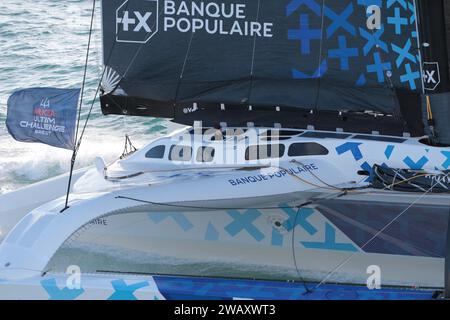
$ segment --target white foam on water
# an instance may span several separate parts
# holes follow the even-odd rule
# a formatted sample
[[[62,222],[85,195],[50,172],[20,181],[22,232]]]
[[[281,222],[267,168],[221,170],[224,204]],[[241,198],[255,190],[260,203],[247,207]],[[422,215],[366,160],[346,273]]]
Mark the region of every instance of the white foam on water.
[[[0,145],[0,193],[4,193],[16,189],[21,186],[49,178],[69,171],[72,151],[53,147],[41,144],[27,143],[18,142],[7,136],[1,136],[2,143]],[[77,157],[76,168],[80,168],[92,165],[95,157],[102,156],[108,162],[115,160],[121,155],[124,147],[124,132],[123,136],[116,134],[112,135],[98,132],[94,129],[94,133],[84,139]],[[132,142],[138,147],[143,146],[151,139],[150,135],[146,136],[142,136]]]
[[[70,0],[66,1],[46,0],[35,0],[32,7],[27,1],[17,0],[10,0],[5,3],[0,1],[0,80],[1,84],[0,91],[0,194],[68,171],[70,166],[71,151],[55,148],[40,144],[22,143],[13,140],[7,132],[5,124],[7,109],[7,100],[14,90],[33,87],[48,87],[73,88],[80,87],[82,82],[90,21],[92,2],[88,0]],[[125,119],[119,116],[103,117],[96,101],[76,165],[77,169],[92,164],[94,158],[99,155],[110,161],[122,153],[125,132],[130,134],[136,146],[145,144],[164,122],[146,118]],[[99,69],[102,58],[100,20],[100,2],[98,4],[91,49],[82,113],[82,126],[86,117],[99,81]]]

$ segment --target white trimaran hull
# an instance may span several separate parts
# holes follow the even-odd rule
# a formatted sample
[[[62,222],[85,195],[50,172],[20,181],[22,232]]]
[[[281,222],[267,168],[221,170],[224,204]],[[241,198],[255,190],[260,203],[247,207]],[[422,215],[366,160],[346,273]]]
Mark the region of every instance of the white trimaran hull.
[[[324,196],[322,192],[289,192],[299,189],[299,181],[288,175],[273,180],[268,189],[246,190],[246,196],[239,199],[230,186],[227,176],[219,176],[208,179],[201,184],[188,180],[179,183],[178,189],[185,191],[170,199],[170,186],[159,186],[143,191],[139,187],[99,194],[73,194],[71,208],[63,213],[58,213],[64,203],[62,198],[35,210],[19,223],[3,244],[0,258],[2,276],[17,278],[31,277],[53,268],[62,270],[70,265],[77,264],[91,272],[100,270],[115,272],[155,272],[155,265],[160,264],[156,272],[214,276],[231,275],[285,279],[305,278],[317,281],[323,280],[364,284],[368,276],[367,268],[372,265],[379,266],[382,272],[382,284],[435,287],[443,287],[444,260],[440,258],[406,255],[367,253],[314,207],[314,202],[300,210],[298,217],[292,207],[313,199],[336,196],[336,191]],[[25,214],[27,206],[36,206],[36,196],[44,203],[48,202],[47,191],[52,190],[52,195],[62,196],[67,179],[63,177],[44,184],[29,187],[3,196],[0,201],[8,200],[10,207],[0,209],[0,222],[3,237]],[[58,254],[61,244],[63,253],[68,248],[76,248],[79,252],[92,253],[85,258],[80,254],[64,260]],[[382,201],[387,198],[385,193],[369,195],[371,200]],[[107,261],[122,260],[126,265],[128,270],[119,270],[121,264],[111,265]],[[417,199],[417,194],[398,200],[407,204]],[[435,203],[441,201],[438,195],[420,201]],[[173,206],[163,206],[135,200],[142,200],[160,203],[177,203]],[[96,255],[103,257],[108,256],[113,259],[98,259],[92,264],[92,258]],[[171,272],[170,264],[179,266]],[[52,235],[48,236],[47,230],[52,230]],[[42,223],[36,223],[36,219],[42,219]],[[328,180],[331,184],[340,182]],[[278,189],[279,195],[272,195]],[[263,193],[271,194],[270,198]],[[35,230],[25,230],[29,227]]]

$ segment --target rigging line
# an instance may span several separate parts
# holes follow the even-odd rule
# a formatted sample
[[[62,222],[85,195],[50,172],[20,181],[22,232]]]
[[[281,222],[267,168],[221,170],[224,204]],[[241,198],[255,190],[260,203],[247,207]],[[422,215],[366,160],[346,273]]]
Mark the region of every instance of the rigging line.
[[[73,172],[77,154],[79,149],[89,120],[99,92],[101,88],[101,84],[107,69],[108,68],[104,67],[93,99],[86,119],[80,136],[76,138],[73,154],[72,154],[69,178],[66,197],[65,206],[60,212],[64,212],[69,207],[68,204],[71,184],[73,176]],[[105,65],[107,65],[112,56],[112,52],[113,52],[116,45],[117,41],[114,41],[108,56],[107,60],[105,61]],[[93,20],[95,16],[95,6],[93,6],[91,21],[91,28],[89,34],[90,38],[93,30]],[[117,38],[121,31],[117,29],[115,37]],[[130,3],[131,2],[127,2],[126,7],[125,5],[124,11],[126,11]],[[77,136],[78,132],[79,128],[77,128]],[[88,48],[88,54],[90,49]],[[94,0],[95,4],[96,0]]]
[[[293,260],[297,275],[302,283],[306,291],[302,294],[304,295],[313,293],[313,292],[308,286],[305,278],[302,276],[298,267],[296,256],[295,247],[295,227],[302,208],[308,205],[313,203],[311,202],[305,202],[304,204],[300,205],[297,207],[297,211],[295,216],[292,230],[291,243],[292,252]]]
[[[140,199],[131,197],[121,196],[116,196],[115,199],[123,199],[158,206],[163,206],[172,207],[180,209],[187,209],[210,210],[264,210],[287,209],[291,209],[297,207],[296,205],[288,206],[283,206],[261,207],[214,207],[186,205],[170,203],[163,203]],[[304,206],[312,204],[317,201],[322,200],[322,198],[316,198],[299,206]],[[326,199],[328,198],[323,198]]]
[[[83,103],[84,93],[87,75],[88,64],[89,60],[91,43],[92,38],[93,26],[95,14],[96,0],[93,0],[92,10],[91,15],[89,31],[88,43],[87,45],[85,62],[83,76],[82,84],[81,88],[79,105],[78,110],[78,114],[76,126],[75,138],[70,167],[70,171],[67,189],[66,196],[65,205],[63,211],[68,208],[68,204],[71,184],[73,176],[73,172],[76,159],[77,149],[78,136],[81,118],[81,111]]]
[[[22,271],[30,271],[35,272],[40,274],[40,278],[41,277],[45,276],[48,272],[52,270],[52,268],[46,269],[45,271],[41,270],[28,268],[22,267],[17,268],[15,267],[1,267],[0,270],[0,274],[2,270],[9,271],[13,270]]]
[[[247,104],[250,104],[250,100],[253,87],[254,64],[255,60],[256,46],[256,38],[257,40],[256,33],[255,34],[253,37],[252,59],[251,63],[250,74],[250,83],[247,100]],[[256,22],[259,22],[260,8],[260,4],[261,0],[258,0],[257,10],[256,17]]]
[[[428,174],[423,174],[415,176],[408,178],[407,179],[403,178],[404,180],[397,181],[396,177],[392,182],[394,182],[393,183],[387,186],[390,188],[385,190],[387,190],[391,189],[396,186],[413,181],[416,179],[423,177],[426,177],[430,175],[430,174],[426,173]],[[396,181],[398,182],[395,182]]]
[[[387,76],[387,73],[390,72],[392,78],[392,70],[387,70],[383,65],[383,79],[384,79],[382,87],[388,89],[390,94],[390,97],[394,106],[393,113],[394,118],[396,118],[400,115],[401,117],[401,112],[399,102],[397,96],[395,92],[395,87],[392,82],[391,78]],[[380,59],[384,58],[383,57],[383,51],[378,43],[375,46],[375,50],[379,55]],[[377,115],[378,114],[382,113],[384,117],[386,111],[372,110],[376,119]],[[375,35],[376,31],[377,28],[375,28],[371,30],[373,36]],[[384,28],[384,25],[380,25],[380,28]]]
[[[294,219],[293,227],[292,231],[291,244],[293,259],[294,264],[297,274],[305,289],[304,295],[314,293],[314,289],[311,289],[308,287],[306,279],[301,275],[300,270],[298,267],[298,265],[295,252],[295,227],[302,208],[305,206],[310,205],[321,200],[329,200],[337,198],[341,196],[341,194],[337,194],[339,195],[333,195],[329,197],[325,197],[307,202],[306,202],[302,204],[297,207],[298,208]]]
[[[146,43],[140,43],[139,47],[138,48],[126,68],[123,75],[120,79],[119,82],[126,76],[131,67],[134,63],[137,57],[142,49]],[[148,36],[151,32],[153,32],[154,27],[157,27],[157,23],[160,19],[164,11],[163,10],[163,6],[161,6],[161,10],[158,13],[158,19],[155,19],[155,22],[147,33]],[[117,89],[117,88],[119,84],[117,84],[115,89]]]
[[[178,209],[189,209],[212,210],[261,210],[284,209],[291,209],[294,207],[298,208],[297,209],[293,225],[291,241],[292,255],[295,268],[297,274],[305,289],[304,294],[309,294],[315,292],[308,287],[306,279],[302,276],[300,271],[296,257],[295,250],[295,227],[302,208],[313,204],[318,201],[325,199],[331,199],[339,196],[339,195],[331,197],[326,197],[314,199],[303,203],[297,206],[292,206],[282,207],[284,206],[270,207],[262,207],[254,208],[250,207],[238,208],[233,207],[227,208],[196,206],[181,205],[164,203],[160,203],[144,200],[128,197],[120,196],[114,197],[117,199],[123,199],[130,200],[138,202],[161,206],[174,207]]]
[[[302,277],[298,268],[297,265],[295,254],[294,244],[294,240],[292,240],[292,249],[294,262],[297,274],[300,280],[305,288],[305,292],[304,294],[312,293],[313,292],[307,285],[307,280]],[[147,218],[142,218],[144,219],[139,219],[136,221],[122,224],[113,229],[116,231],[121,230],[134,225],[139,224],[147,220]],[[298,209],[295,219],[293,226],[297,225],[296,224],[300,209],[305,206],[309,205],[312,202],[305,202],[297,207]],[[93,240],[97,240],[103,238],[104,238],[108,235],[99,235],[92,238],[90,239]],[[66,240],[65,243],[69,241],[72,236]],[[81,227],[80,228],[83,232],[86,230]],[[293,232],[292,238],[294,238],[294,229]],[[107,219],[108,216],[103,217]],[[245,208],[243,209],[247,209],[249,208]],[[69,243],[72,244],[72,242]]]
[[[422,53],[421,47],[422,48],[420,40],[419,20],[421,19],[420,15],[418,13],[418,7],[417,0],[413,0],[414,12],[415,17],[416,35],[417,35],[416,39],[417,39],[416,43],[417,47],[416,49],[419,56],[419,58],[420,74],[423,75]],[[426,92],[425,89],[425,81],[423,77],[421,77],[422,93],[424,96]]]
[[[181,82],[184,75],[185,67],[186,69],[187,62],[191,48],[194,35],[194,31],[192,31],[191,34],[189,42],[184,59],[182,67],[180,73],[175,93],[173,107],[174,105],[174,114],[175,112],[175,108],[178,98],[179,91],[181,86]]]
[[[327,190],[331,190],[343,192],[347,193],[354,192],[357,190],[362,190],[366,188],[365,186],[361,186],[352,188],[341,188],[328,184],[322,180],[318,180],[324,184],[330,187],[325,187],[306,180],[292,173],[287,169],[280,166],[276,166],[276,168],[283,170],[288,174],[294,178],[304,183],[312,186],[319,189]],[[148,170],[136,172],[132,174],[124,176],[115,177],[109,176],[105,176],[105,179],[110,181],[126,179],[135,177],[141,175],[145,174],[152,173],[173,172],[175,170],[169,169],[165,170]],[[266,168],[271,168],[268,166],[262,166],[260,167],[212,167],[207,169],[214,170],[222,170],[226,169],[237,170],[256,170]],[[183,169],[177,169],[177,171],[194,171],[199,169],[197,168],[187,168]],[[313,175],[316,179],[320,179],[318,177]],[[114,163],[113,161],[111,165]],[[109,167],[110,165],[106,166]],[[205,170],[205,168],[202,169]]]
[[[325,0],[322,0],[322,5],[321,26],[321,32],[320,47],[318,63],[318,84],[316,96],[315,106],[314,106],[317,113],[319,110],[319,105],[318,107],[319,102],[321,86],[321,80],[322,74],[321,76],[322,68],[321,70],[322,64],[323,47],[324,27],[324,19],[325,19],[324,15],[325,7]]]
[[[200,169],[204,170],[215,170],[219,171],[219,173],[223,172],[223,170],[250,171],[257,170],[265,168],[270,168],[270,166],[246,166],[248,167],[242,166],[223,166],[221,167],[205,167]],[[145,170],[132,173],[131,176],[135,176],[137,175],[157,173],[171,172],[190,171],[196,171],[196,173],[199,169],[198,167],[188,167],[186,168],[179,168],[175,170],[173,169],[148,170]],[[121,178],[119,177],[106,177],[108,181],[108,179],[112,180]],[[110,165],[115,164],[112,161]]]
[[[112,89],[111,93],[117,90],[117,89],[120,85],[121,82],[125,77],[134,63],[139,54],[146,43],[144,42],[140,43],[136,51],[133,56],[130,60],[123,74],[124,75],[119,75],[120,78],[113,90]],[[161,10],[158,13],[158,17],[149,32],[147,32],[147,35],[152,32],[153,28],[157,27],[157,21],[159,21],[163,13],[163,9],[161,6]],[[124,110],[121,105],[117,103],[113,100],[111,98],[111,100],[121,111],[124,116],[126,116]],[[112,49],[110,53],[110,57],[112,52],[117,41],[114,41],[114,44]],[[130,2],[131,1],[127,2],[127,7],[126,6],[124,10],[125,12],[126,10]],[[117,33],[116,35],[116,39],[117,37],[119,33]],[[104,65],[107,66],[107,63]],[[108,61],[109,63],[109,58]],[[102,77],[103,79],[103,74]]]
[[[79,138],[79,140],[76,147],[76,154],[81,146],[81,142],[83,137],[92,112],[94,106],[98,95],[101,89],[101,84],[107,70],[106,66],[108,65],[110,60],[111,60],[113,52],[116,47],[117,41],[114,41],[112,45],[111,49],[106,60],[105,62],[104,60],[104,67],[100,77],[94,97],[91,103],[89,111],[83,127],[83,129]],[[118,28],[115,34],[115,39],[117,39],[121,32],[124,32],[123,28],[122,30]],[[128,1],[125,6],[123,10],[123,12],[127,11],[128,8],[131,1]],[[112,92],[114,92],[117,88],[119,85],[118,83]]]
[[[319,185],[302,178],[297,175],[292,173],[287,169],[284,168],[280,166],[277,166],[281,169],[285,171],[286,171],[286,173],[304,183],[310,185],[319,189],[330,190],[340,191],[344,191],[344,190],[334,186],[329,185],[329,187]],[[329,184],[323,183],[327,185]]]
[[[350,189],[341,188],[334,186],[330,184],[329,184],[315,174],[310,170],[307,170],[311,175],[323,184],[329,187],[330,188],[340,191],[347,191]],[[296,163],[302,166],[303,167],[305,167],[305,165],[301,162],[295,159],[291,160],[292,163]],[[354,188],[356,189],[360,189],[359,186],[358,188]]]
[[[370,239],[359,248],[362,250],[382,233],[391,225],[401,217],[405,213],[417,203],[425,197],[438,183],[437,181],[436,183],[418,197],[418,198],[408,205],[408,207],[406,208],[395,217],[387,224],[381,229]],[[316,285],[316,289],[326,282],[329,277],[341,268],[356,255],[360,251],[354,251],[350,256],[340,263],[334,268]],[[445,176],[445,177],[449,176],[450,172]]]
[[[81,120],[81,111],[83,103],[84,93],[86,81],[89,58],[91,44],[94,19],[95,14],[96,0],[93,0],[93,1],[90,24],[88,41],[85,60],[83,77],[81,89],[80,99],[78,113],[76,128],[75,141],[75,146],[77,141],[80,122]]]

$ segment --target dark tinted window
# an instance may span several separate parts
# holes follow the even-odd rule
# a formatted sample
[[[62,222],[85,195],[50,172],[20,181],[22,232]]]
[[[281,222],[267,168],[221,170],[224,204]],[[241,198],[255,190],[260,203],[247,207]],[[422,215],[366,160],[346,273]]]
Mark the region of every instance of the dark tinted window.
[[[302,134],[302,137],[317,138],[328,138],[341,139],[345,139],[351,136],[351,134],[342,133],[326,132],[321,132],[312,131],[308,132],[304,132],[306,133]]]
[[[270,136],[266,137],[261,137],[260,141],[269,141],[267,142],[275,141],[273,142],[279,141],[288,140],[292,138],[293,137],[279,136]]]
[[[402,143],[407,140],[405,139],[393,137],[389,137],[374,135],[357,135],[352,138],[354,139],[358,139],[367,140],[378,141],[389,142],[398,143]]]
[[[302,133],[302,131],[288,130],[269,130],[264,134],[269,135],[275,135],[287,137],[293,137],[298,135]]]
[[[317,143],[295,143],[291,144],[288,151],[288,155],[293,157],[296,156],[300,156],[321,155],[327,155],[329,152],[325,147]]]
[[[215,149],[211,147],[202,147],[197,149],[196,161],[199,162],[212,162],[214,158],[215,153]]]
[[[201,133],[207,140],[212,141],[216,141],[230,138],[234,137],[238,137],[244,135],[247,131],[247,129],[237,128],[238,129],[228,128],[224,129],[208,128],[207,128],[200,129],[195,129],[197,130],[192,129],[188,132],[192,135],[196,134],[196,133],[200,134]]]
[[[267,145],[256,145],[250,146],[246,149],[245,158],[247,160],[253,160],[273,158],[279,158],[283,156],[284,155],[285,147],[283,144],[269,144]]]
[[[287,140],[291,138],[300,134],[302,132],[298,131],[278,130],[268,130],[260,135],[261,140],[266,141],[276,141]]]
[[[178,161],[190,161],[192,158],[192,148],[188,146],[183,146],[175,145],[171,147],[169,154],[169,160]]]
[[[164,157],[165,150],[165,146],[164,145],[160,145],[150,149],[145,155],[146,158],[161,159]]]

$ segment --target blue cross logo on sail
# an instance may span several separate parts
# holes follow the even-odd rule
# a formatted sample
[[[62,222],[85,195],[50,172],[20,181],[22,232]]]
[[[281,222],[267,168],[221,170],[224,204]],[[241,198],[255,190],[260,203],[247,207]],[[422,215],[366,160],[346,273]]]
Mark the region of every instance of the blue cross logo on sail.
[[[116,38],[117,42],[140,43],[147,43],[158,31],[158,22],[159,18],[158,9],[158,0],[147,0],[143,1],[127,0],[116,10]]]

